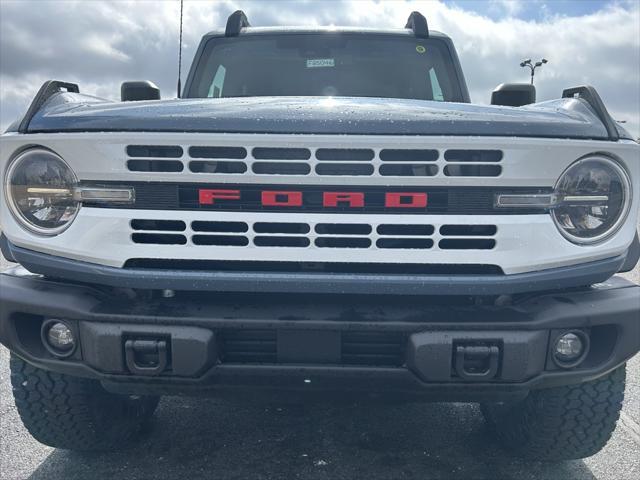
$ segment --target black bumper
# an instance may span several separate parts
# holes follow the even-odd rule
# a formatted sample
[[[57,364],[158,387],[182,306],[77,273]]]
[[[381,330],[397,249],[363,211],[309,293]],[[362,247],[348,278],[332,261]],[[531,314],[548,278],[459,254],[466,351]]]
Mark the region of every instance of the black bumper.
[[[523,395],[532,389],[580,382],[602,376],[634,355],[640,349],[640,287],[616,276],[603,285],[579,290],[561,291],[522,298],[507,305],[478,305],[468,298],[422,298],[408,302],[406,297],[381,296],[375,297],[303,295],[244,295],[179,292],[175,298],[133,298],[87,286],[1,273],[0,278],[0,341],[19,356],[39,367],[68,374],[98,379],[111,390],[126,392],[185,393],[207,390],[222,391],[227,387],[288,391],[371,393],[447,400],[476,401]],[[583,362],[573,368],[562,368],[555,364],[549,351],[557,335],[569,329],[579,329],[590,341],[590,349]],[[69,358],[57,358],[42,346],[41,324],[49,318],[63,319],[75,332],[80,344]],[[152,345],[165,342],[166,366],[154,372],[155,359],[138,363],[135,342]],[[472,362],[479,351],[481,366]],[[488,367],[495,360],[494,372]],[[488,371],[489,375],[471,375]]]

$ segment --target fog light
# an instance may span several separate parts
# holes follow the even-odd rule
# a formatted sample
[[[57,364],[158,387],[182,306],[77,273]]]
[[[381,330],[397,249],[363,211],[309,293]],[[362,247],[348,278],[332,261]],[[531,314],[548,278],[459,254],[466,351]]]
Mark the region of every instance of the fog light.
[[[45,325],[46,331],[46,344],[52,349],[55,354],[64,356],[71,354],[75,346],[75,340],[73,332],[69,326],[62,322],[54,320],[52,320]]]
[[[554,349],[554,356],[558,363],[564,366],[573,366],[579,361],[585,352],[586,344],[584,337],[574,332],[568,332],[559,336],[556,341]]]

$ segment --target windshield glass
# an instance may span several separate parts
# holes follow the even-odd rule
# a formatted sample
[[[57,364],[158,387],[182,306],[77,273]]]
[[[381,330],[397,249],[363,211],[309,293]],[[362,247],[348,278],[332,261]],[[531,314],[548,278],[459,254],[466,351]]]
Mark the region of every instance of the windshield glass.
[[[440,101],[463,101],[450,53],[445,43],[436,39],[420,39],[413,37],[368,34],[322,34],[257,35],[232,38],[213,38],[209,40],[198,63],[187,97],[207,98],[261,96],[345,96],[417,99]]]

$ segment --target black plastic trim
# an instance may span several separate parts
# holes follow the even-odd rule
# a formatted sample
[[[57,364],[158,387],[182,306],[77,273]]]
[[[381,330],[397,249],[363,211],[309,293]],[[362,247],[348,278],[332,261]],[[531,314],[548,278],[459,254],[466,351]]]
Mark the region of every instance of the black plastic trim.
[[[640,307],[637,302],[639,286],[619,277],[597,287],[527,296],[510,305],[471,305],[441,304],[435,299],[409,302],[380,297],[372,301],[361,296],[342,301],[334,296],[255,296],[209,295],[176,297],[167,299],[126,299],[91,287],[30,277],[23,278],[0,274],[0,343],[38,367],[67,374],[98,379],[124,391],[173,392],[187,393],[208,388],[235,387],[289,389],[377,390],[397,394],[405,392],[476,401],[483,397],[521,394],[533,389],[583,382],[604,375],[634,355],[640,347],[640,324],[637,320]],[[218,330],[247,328],[305,332],[308,339],[314,331],[341,332],[402,332],[413,336],[415,346],[446,343],[453,337],[483,339],[502,338],[516,349],[507,353],[518,360],[507,367],[514,375],[502,372],[500,381],[468,383],[443,376],[451,367],[449,357],[438,360],[437,365],[415,358],[426,370],[416,374],[416,363],[408,361],[416,352],[407,352],[407,367],[354,367],[330,364],[219,364],[209,361],[217,355],[212,337]],[[103,338],[109,344],[97,343],[80,357],[66,360],[43,356],[24,348],[15,330],[20,314],[64,318],[77,323],[81,330],[90,329],[97,335],[82,336],[82,340]],[[193,341],[201,347],[195,361],[189,353],[173,357],[173,370],[181,366],[180,372],[152,378],[118,373],[122,368],[115,360],[122,352],[121,341],[107,341],[121,332],[143,338],[159,338],[163,335]],[[610,325],[617,331],[611,354],[595,363],[568,370],[550,370],[544,366],[546,338],[553,330],[591,328]],[[313,378],[311,386],[302,381],[307,378]],[[181,373],[192,378],[180,378]]]
[[[3,233],[0,232],[0,251],[4,257],[4,258],[10,262],[16,262],[15,257],[14,259],[10,246],[9,248],[9,243],[6,237]]]
[[[18,132],[23,134],[28,132],[30,122],[35,115],[50,97],[64,89],[69,92],[75,93],[79,93],[79,86],[76,84],[53,80],[49,80],[44,83],[34,98],[27,111],[20,123],[18,128]]]
[[[239,35],[242,29],[242,28],[246,28],[251,26],[249,22],[245,13],[241,10],[237,10],[229,16],[226,24],[225,35],[227,37],[234,37]]]
[[[445,214],[468,215],[524,215],[547,214],[550,209],[537,207],[521,208],[495,208],[495,199],[497,194],[552,194],[554,189],[542,187],[515,187],[505,186],[495,187],[477,186],[469,187],[415,186],[377,186],[353,184],[348,187],[330,184],[314,185],[301,185],[287,184],[277,185],[265,183],[258,184],[214,183],[155,182],[129,181],[126,186],[136,189],[134,202],[128,204],[83,201],[84,207],[173,211],[186,210],[275,212],[302,213],[336,213],[357,215],[368,213],[375,213],[383,215],[397,215],[408,209],[385,207],[385,193],[421,192],[428,194],[428,205],[424,208],[411,208],[409,213],[436,215]],[[303,203],[300,207],[264,206],[261,201],[261,192],[267,190],[303,192]],[[365,207],[351,208],[340,204],[335,207],[323,206],[322,197],[324,192],[346,192],[344,191],[363,193],[365,197]],[[210,205],[200,205],[198,191],[203,190],[237,190],[242,198],[218,201]],[[112,187],[121,187],[123,182],[101,181],[83,181],[81,186],[89,188]],[[167,160],[160,160],[164,165]],[[135,160],[145,162],[148,160]]]
[[[626,255],[625,260],[619,271],[620,273],[628,272],[634,269],[637,264],[640,257],[640,241],[638,233],[636,233],[631,245],[627,251]]]
[[[428,24],[426,19],[421,13],[417,11],[413,11],[410,15],[405,26],[406,29],[411,29],[417,38],[429,38],[429,33]]]
[[[51,277],[67,279],[79,282],[126,288],[149,289],[171,289],[184,291],[197,290],[227,292],[270,292],[348,294],[439,295],[496,295],[553,290],[584,286],[605,281],[618,271],[625,260],[625,255],[572,266],[511,275],[466,275],[365,274],[305,272],[208,271],[163,270],[159,269],[125,269],[78,261],[24,249],[7,242],[7,247],[12,257],[30,271]]]
[[[618,129],[615,122],[608,112],[601,98],[594,87],[589,85],[585,86],[578,86],[563,90],[562,94],[562,98],[574,98],[576,97],[585,100],[595,112],[605,127],[609,136],[609,140],[614,141],[618,141],[620,137]]]

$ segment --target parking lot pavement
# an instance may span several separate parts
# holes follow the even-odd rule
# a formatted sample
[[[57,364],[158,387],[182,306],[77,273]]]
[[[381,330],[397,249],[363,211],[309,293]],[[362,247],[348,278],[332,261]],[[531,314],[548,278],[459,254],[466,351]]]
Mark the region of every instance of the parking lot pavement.
[[[623,480],[640,478],[640,356],[636,356],[628,365],[626,401],[622,417],[612,439],[602,452],[585,460],[548,464],[516,461],[508,457],[488,434],[477,406],[472,404],[423,404],[374,406],[347,404],[338,406],[318,404],[297,406],[275,404],[263,405],[238,404],[216,399],[169,397],[162,400],[152,425],[142,440],[128,450],[110,454],[83,455],[46,447],[33,440],[23,428],[13,404],[8,371],[8,352],[0,346],[0,480],[66,480],[103,478],[144,480],[151,479],[308,479],[475,479]],[[640,272],[637,268],[629,277],[640,284]]]

